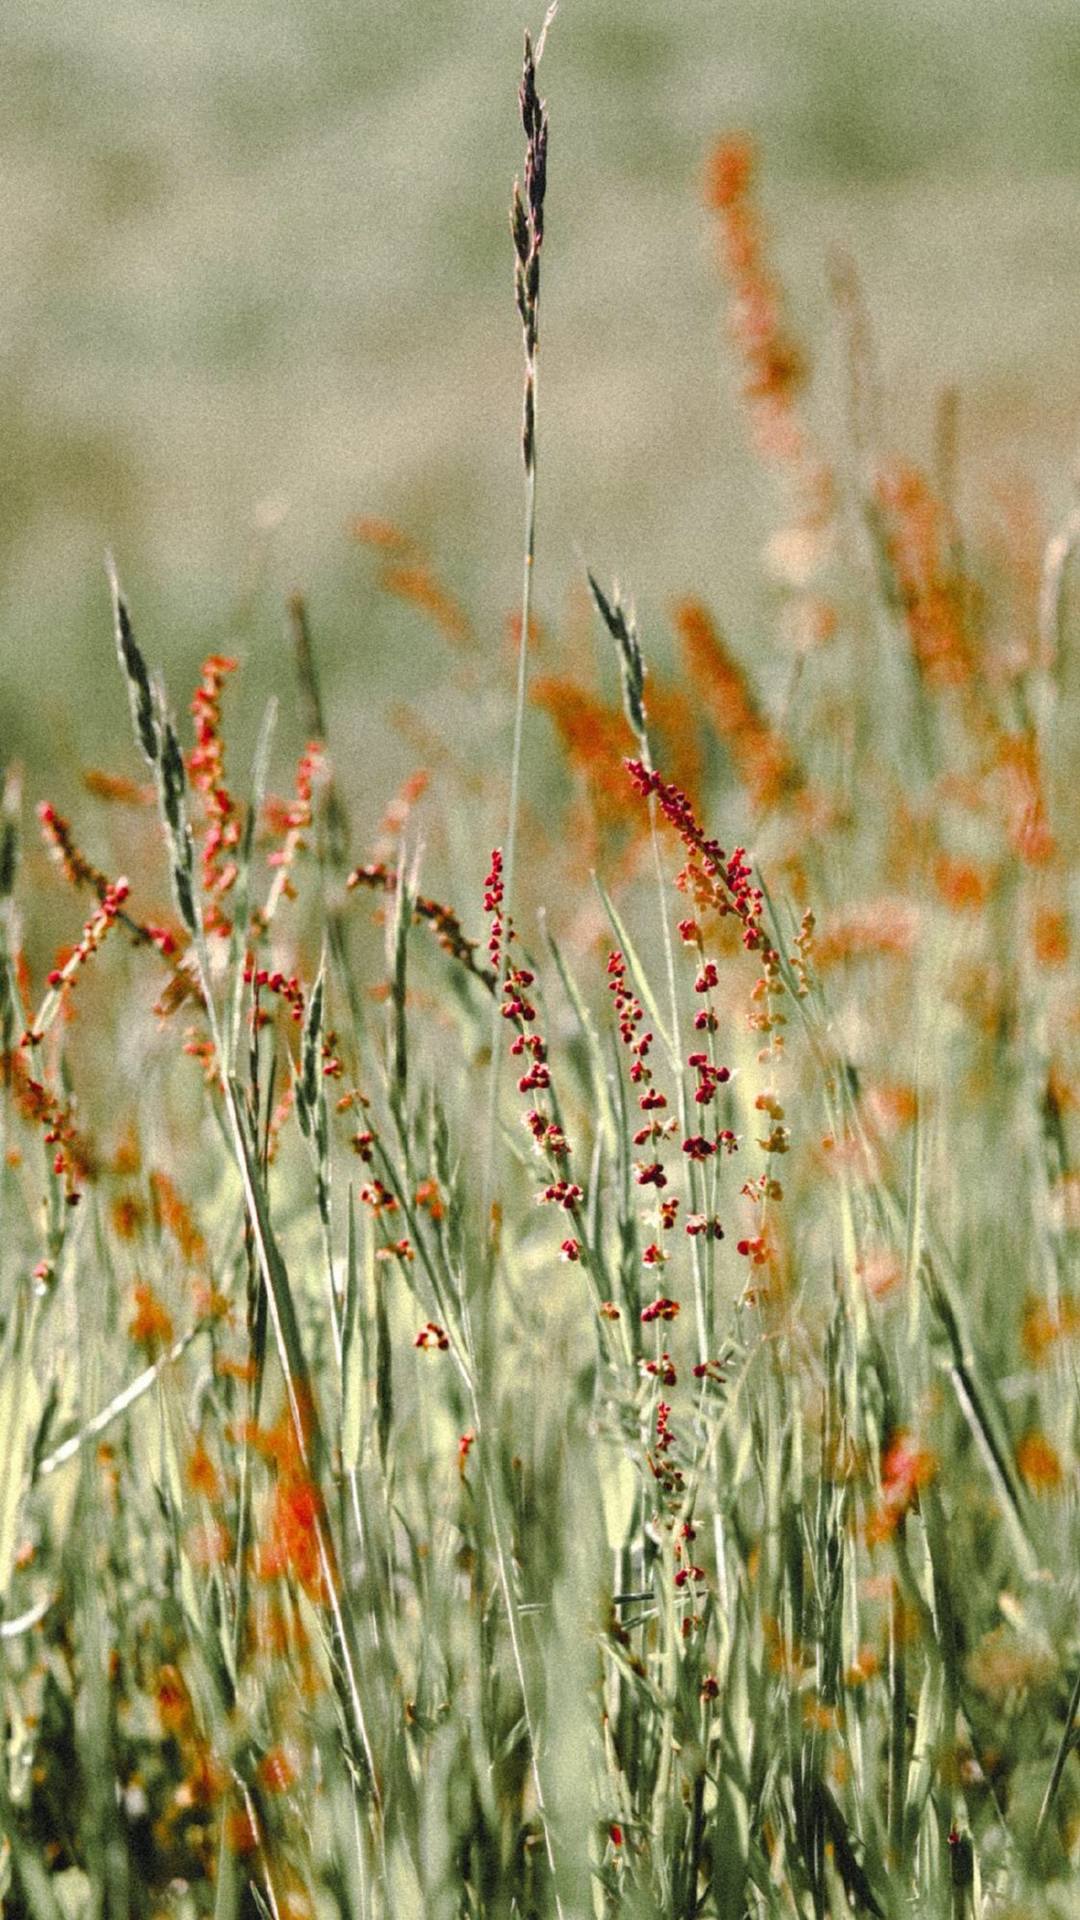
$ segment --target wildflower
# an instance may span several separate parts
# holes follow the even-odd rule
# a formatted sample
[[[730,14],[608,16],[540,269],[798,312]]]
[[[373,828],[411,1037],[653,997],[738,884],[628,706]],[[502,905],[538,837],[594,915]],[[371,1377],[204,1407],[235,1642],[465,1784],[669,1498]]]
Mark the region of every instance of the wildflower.
[[[636,1163],[635,1180],[637,1184],[642,1186],[651,1185],[662,1189],[667,1183],[667,1176],[660,1162]]]
[[[568,761],[582,780],[595,818],[601,826],[618,826],[626,820],[626,789],[622,770],[625,756],[634,749],[634,735],[620,706],[609,706],[580,683],[568,677],[540,677],[532,687],[532,698],[549,716],[557,730]]]
[[[679,1311],[679,1302],[666,1296],[659,1296],[642,1310],[640,1316],[642,1323],[647,1324],[661,1319],[670,1321],[676,1317]]]
[[[695,1379],[707,1380],[715,1384],[723,1384],[725,1377],[719,1359],[711,1359],[701,1362],[695,1363],[692,1368],[692,1374]]]
[[[160,1346],[168,1346],[174,1338],[173,1322],[168,1311],[148,1283],[140,1282],[133,1289],[135,1309],[127,1331],[132,1342],[152,1352]]]
[[[184,1679],[178,1668],[170,1664],[159,1669],[155,1698],[160,1722],[164,1733],[175,1734],[185,1727],[191,1720],[192,1712],[190,1697]]]
[[[378,583],[382,590],[429,617],[439,632],[456,648],[468,647],[472,642],[473,634],[467,615],[445,586],[439,581],[430,565],[421,560],[410,564],[384,563],[378,574]]]
[[[698,1082],[695,1092],[695,1102],[700,1105],[709,1105],[714,1101],[718,1088],[731,1080],[731,1071],[727,1066],[715,1064],[705,1052],[697,1051],[687,1057],[687,1065],[696,1072]]]
[[[160,1225],[171,1235],[184,1261],[192,1265],[205,1261],[207,1254],[206,1242],[194,1219],[191,1210],[168,1175],[158,1169],[150,1173],[150,1184]]]
[[[1080,1302],[1065,1294],[1061,1299],[1055,1311],[1043,1300],[1032,1298],[1026,1304],[1021,1330],[1021,1340],[1030,1365],[1037,1366],[1044,1364],[1051,1349],[1060,1341],[1080,1339]]]
[[[689,677],[701,692],[710,719],[730,755],[736,773],[757,813],[766,813],[801,789],[804,780],[785,742],[764,715],[744,671],[717,630],[709,611],[699,602],[688,598],[677,605],[674,616]]]
[[[317,783],[327,772],[323,747],[319,741],[309,741],[302,752],[297,765],[293,800],[285,809],[280,822],[284,834],[283,845],[268,855],[268,865],[274,869],[274,879],[265,905],[252,914],[252,935],[264,934],[270,926],[282,898],[294,899],[296,890],[292,876],[299,856],[307,846],[306,838],[314,816],[314,796]]]
[[[954,532],[949,512],[935,496],[923,474],[915,467],[899,461],[881,467],[875,479],[875,501],[882,520],[886,547],[906,620],[914,663],[929,685],[938,688],[960,687],[970,681],[974,668],[968,628],[966,585],[956,569]]]
[[[715,1143],[700,1135],[689,1137],[682,1142],[682,1152],[695,1162],[703,1162],[717,1151]]]
[[[485,881],[484,902],[484,912],[493,917],[488,947],[493,967],[498,971],[501,959],[504,931],[502,917],[504,896],[503,857],[500,848],[492,851],[489,871]]]
[[[719,1240],[724,1239],[724,1231],[718,1216],[709,1217],[702,1212],[696,1212],[687,1216],[685,1227],[686,1233],[692,1237],[699,1236]]]
[[[190,1488],[211,1503],[221,1498],[221,1484],[217,1469],[200,1435],[188,1457],[185,1469],[185,1477]]]
[[[408,1237],[404,1236],[397,1240],[377,1249],[375,1255],[376,1259],[384,1261],[395,1259],[410,1262],[415,1259],[415,1251]]]
[[[416,1349],[431,1351],[446,1351],[449,1347],[449,1339],[444,1329],[436,1323],[428,1320],[416,1335],[413,1344]]]
[[[376,1178],[359,1188],[359,1200],[376,1216],[397,1210],[398,1202],[395,1196]]]
[[[221,731],[221,694],[225,678],[236,670],[237,661],[213,654],[204,662],[201,679],[190,706],[196,729],[196,745],[187,758],[188,772],[194,788],[201,794],[206,821],[201,857],[205,925],[208,931],[228,934],[232,925],[219,904],[234,886],[239,870],[234,856],[241,837],[241,819],[225,782],[224,747]]]
[[[227,1527],[220,1520],[210,1519],[203,1524],[190,1529],[186,1537],[186,1550],[193,1565],[204,1572],[223,1565],[231,1559],[234,1549],[232,1537]]]
[[[1065,965],[1069,958],[1070,946],[1069,922],[1064,912],[1044,905],[1036,911],[1033,921],[1032,936],[1035,959],[1041,967],[1057,969]]]
[[[659,1380],[660,1384],[666,1387],[674,1387],[677,1383],[677,1371],[669,1353],[665,1351],[658,1360],[651,1360],[643,1363],[645,1372]]]
[[[538,1197],[539,1204],[556,1204],[571,1212],[583,1200],[583,1190],[577,1183],[562,1178],[545,1186]]]
[[[579,1262],[581,1255],[581,1244],[575,1237],[568,1237],[562,1241],[560,1249],[560,1256],[565,1262],[574,1263]]]
[[[737,1242],[737,1251],[742,1257],[747,1258],[756,1266],[766,1265],[772,1257],[773,1250],[766,1234],[762,1233],[756,1236],[749,1236]]]
[[[986,904],[992,890],[993,880],[991,875],[974,863],[942,854],[935,860],[933,870],[934,883],[941,900],[954,911],[978,913]]]
[[[901,1429],[894,1433],[883,1451],[881,1462],[881,1501],[867,1521],[867,1538],[873,1544],[890,1538],[917,1499],[919,1492],[933,1480],[937,1471],[937,1461],[932,1453],[918,1445],[906,1430]]]
[[[110,1207],[110,1218],[113,1230],[117,1237],[127,1242],[136,1238],[144,1223],[145,1211],[141,1202],[136,1195],[128,1194],[121,1194],[114,1199]]]
[[[790,1131],[787,1127],[778,1125],[771,1130],[768,1135],[757,1140],[757,1146],[770,1155],[776,1154],[781,1155],[789,1151],[790,1141]]]
[[[433,1177],[420,1181],[415,1194],[415,1203],[426,1211],[433,1222],[437,1223],[444,1217],[445,1209],[438,1183]]]
[[[281,1794],[289,1792],[297,1782],[299,1775],[295,1761],[288,1748],[279,1743],[265,1751],[256,1770],[256,1777],[263,1790],[270,1794]]]
[[[42,802],[38,808],[38,819],[49,851],[71,886],[87,886],[101,898],[109,887],[108,877],[84,857],[74,841],[70,824],[49,802]]]
[[[677,1569],[674,1575],[674,1585],[680,1590],[690,1583],[699,1583],[704,1581],[707,1577],[704,1569],[695,1565],[688,1565]]]
[[[224,1842],[230,1852],[239,1856],[244,1856],[253,1852],[258,1848],[259,1842],[258,1833],[249,1811],[244,1805],[230,1808],[224,1823]]]
[[[1026,1484],[1037,1494],[1055,1492],[1062,1486],[1064,1476],[1061,1460],[1056,1448],[1040,1431],[1030,1430],[1020,1439],[1016,1454],[1017,1466]]]
[[[97,907],[86,922],[77,945],[57,960],[47,977],[47,983],[51,992],[74,987],[81,970],[102,944],[110,929],[114,925],[129,894],[130,888],[126,878],[121,877],[114,882],[106,884]]]
[[[258,1559],[258,1571],[263,1579],[279,1578],[291,1573],[311,1600],[325,1602],[327,1596],[321,1537],[323,1518],[319,1491],[300,1461],[298,1448],[294,1442],[278,1472],[272,1496],[266,1535]]]

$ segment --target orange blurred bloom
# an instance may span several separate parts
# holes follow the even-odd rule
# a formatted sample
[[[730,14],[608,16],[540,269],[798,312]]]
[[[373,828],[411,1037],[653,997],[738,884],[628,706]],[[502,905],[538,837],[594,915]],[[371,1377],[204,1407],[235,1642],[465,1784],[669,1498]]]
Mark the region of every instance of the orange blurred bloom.
[[[898,896],[888,896],[860,905],[841,918],[836,918],[818,933],[815,942],[815,957],[818,969],[823,973],[843,960],[891,956],[907,956],[913,950],[918,930],[918,912],[912,903]]]
[[[191,1718],[191,1703],[186,1684],[178,1668],[173,1665],[165,1665],[159,1670],[156,1693],[156,1702],[160,1722],[164,1733],[175,1733],[188,1724]]]
[[[936,1476],[938,1463],[932,1452],[918,1445],[906,1429],[899,1429],[891,1438],[883,1453],[881,1463],[881,1501],[867,1519],[867,1540],[873,1545],[890,1539],[920,1493]]]
[[[531,690],[531,699],[549,715],[557,730],[571,767],[582,777],[597,820],[606,825],[636,823],[637,818],[625,770],[625,760],[637,749],[634,735],[621,708],[610,706],[578,682],[566,676],[537,678]]]
[[[883,465],[875,478],[874,493],[886,549],[906,619],[915,664],[930,685],[941,688],[962,686],[971,680],[974,665],[967,630],[966,582],[958,575],[952,555],[953,535],[951,517],[919,469],[900,460]]]
[[[733,763],[738,777],[756,808],[765,813],[802,786],[802,780],[782,738],[763,715],[741,666],[733,659],[704,604],[688,597],[677,604],[673,614],[682,645],[687,673]]]
[[[284,1745],[279,1744],[269,1748],[260,1761],[257,1770],[257,1780],[265,1792],[272,1794],[288,1793],[296,1783],[299,1776],[298,1769],[289,1751]]]
[[[934,862],[933,873],[935,886],[942,901],[953,910],[959,912],[980,912],[992,893],[993,877],[974,863],[940,853]]]
[[[380,550],[402,553],[415,552],[417,547],[411,536],[389,521],[373,516],[357,516],[349,522],[348,530],[352,538],[361,543]]]
[[[1055,1312],[1045,1300],[1032,1298],[1027,1302],[1021,1329],[1021,1338],[1026,1356],[1033,1366],[1039,1366],[1045,1362],[1051,1349],[1059,1342],[1080,1337],[1080,1303],[1067,1296],[1060,1301]]]
[[[1035,911],[1032,934],[1035,957],[1039,964],[1049,969],[1063,967],[1068,961],[1070,950],[1070,934],[1068,918],[1064,912],[1044,905]]]
[[[189,1207],[168,1175],[159,1169],[150,1173],[150,1184],[160,1224],[173,1238],[184,1260],[190,1264],[202,1263],[206,1258],[206,1242],[196,1223]]]
[[[114,1233],[122,1240],[129,1241],[134,1239],[142,1226],[145,1216],[145,1211],[142,1203],[138,1197],[132,1194],[125,1194],[116,1197],[111,1203],[110,1216]]]
[[[426,562],[415,562],[410,564],[386,564],[379,573],[379,585],[384,591],[427,615],[444,637],[456,648],[472,645],[474,637],[468,617],[458,602],[440,581]]]
[[[1059,1490],[1064,1477],[1060,1455],[1050,1441],[1038,1430],[1029,1430],[1019,1442],[1016,1455],[1017,1466],[1026,1484],[1038,1495]]]
[[[259,1842],[258,1835],[247,1807],[232,1807],[225,1817],[224,1832],[225,1844],[232,1853],[242,1855],[250,1853],[258,1847]]]
[[[129,1338],[136,1344],[152,1352],[160,1346],[168,1346],[174,1338],[174,1329],[171,1315],[148,1282],[138,1282],[133,1289],[135,1310],[128,1328]]]
[[[233,1544],[229,1530],[222,1522],[212,1520],[190,1530],[186,1537],[186,1549],[193,1565],[204,1572],[225,1564],[232,1558]]]
[[[188,1458],[185,1469],[185,1476],[189,1487],[211,1502],[219,1500],[221,1493],[221,1483],[217,1468],[200,1435]]]
[[[1029,732],[1023,734],[1003,735],[998,744],[997,765],[1002,778],[1006,831],[1015,854],[1031,866],[1047,865],[1055,850],[1047,819],[1043,793],[1038,745],[1034,735]]]

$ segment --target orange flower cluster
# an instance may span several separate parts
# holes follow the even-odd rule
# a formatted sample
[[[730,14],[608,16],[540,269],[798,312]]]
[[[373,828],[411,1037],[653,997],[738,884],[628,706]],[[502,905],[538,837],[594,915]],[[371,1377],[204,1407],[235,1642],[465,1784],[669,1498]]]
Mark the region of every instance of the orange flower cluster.
[[[712,212],[717,216],[722,266],[734,289],[730,315],[732,331],[745,367],[744,392],[752,405],[759,447],[764,456],[785,462],[799,461],[804,453],[803,437],[794,402],[805,384],[807,371],[804,357],[785,327],[780,292],[767,266],[760,223],[752,196],[756,156],[749,141],[739,135],[720,141],[711,152],[705,196]]]
[[[935,887],[942,901],[955,912],[979,914],[986,905],[993,891],[994,877],[986,868],[973,862],[940,853],[934,861],[933,876]]]
[[[361,515],[351,522],[349,530],[355,540],[381,553],[383,557],[378,576],[378,584],[382,590],[426,615],[452,647],[462,649],[471,647],[476,641],[472,625],[460,604],[441,581],[415,541],[410,536],[387,521]]]
[[[105,802],[140,807],[152,807],[155,802],[155,787],[151,784],[140,784],[124,776],[100,768],[87,768],[82,771],[81,778],[83,786],[92,796]]]
[[[535,704],[548,714],[556,729],[571,767],[581,776],[597,821],[604,826],[626,825],[629,814],[625,762],[637,744],[628,722],[620,707],[612,707],[569,676],[549,676],[535,680],[530,694]]]
[[[1006,833],[1009,844],[1018,857],[1027,865],[1044,866],[1052,859],[1055,849],[1047,818],[1037,741],[1031,732],[1016,734],[1001,734],[997,747],[996,764],[1002,783]]]
[[[135,1345],[143,1347],[150,1355],[172,1343],[174,1336],[174,1328],[171,1316],[151,1285],[146,1282],[138,1282],[133,1289],[134,1312],[128,1328],[129,1337]]]
[[[1039,1495],[1057,1492],[1064,1482],[1064,1472],[1058,1451],[1042,1432],[1030,1430],[1020,1439],[1016,1454],[1017,1466],[1025,1482],[1032,1491]]]
[[[950,516],[924,476],[914,465],[897,460],[882,465],[875,478],[874,497],[881,524],[885,547],[905,616],[915,665],[930,687],[939,688],[966,686],[972,680],[974,665],[969,628],[969,594],[967,584],[958,572],[951,552],[953,533]]]
[[[902,1429],[895,1432],[883,1452],[881,1463],[881,1500],[867,1518],[867,1539],[870,1544],[878,1544],[891,1538],[923,1489],[933,1481],[937,1472],[937,1461],[933,1453],[919,1445],[908,1431]]]
[[[867,902],[832,922],[816,941],[815,958],[819,972],[824,973],[846,960],[885,957],[906,957],[913,951],[918,931],[918,916],[914,907],[904,898],[888,896]]]
[[[815,450],[798,405],[808,377],[807,362],[785,325],[780,288],[769,270],[761,225],[753,197],[755,155],[747,139],[737,136],[719,142],[713,150],[706,183],[706,203],[716,217],[721,267],[732,289],[730,324],[744,370],[743,388],[758,453],[782,475],[790,500],[791,520],[770,538],[767,551],[768,566],[789,594],[780,621],[787,644],[797,656],[827,644],[837,628],[837,610],[817,584],[836,547],[836,490],[832,471]]]
[[[802,786],[801,777],[782,738],[763,715],[740,665],[733,659],[716,628],[709,611],[698,601],[688,597],[677,604],[673,612],[688,674],[732,760],[735,770],[755,809],[761,814],[772,810]]]
[[[206,1242],[188,1205],[169,1176],[161,1170],[153,1170],[149,1175],[157,1216],[161,1225],[172,1237],[185,1263],[191,1266],[202,1264],[207,1258]]]
[[[1065,1295],[1054,1309],[1045,1300],[1031,1299],[1027,1302],[1021,1329],[1021,1338],[1026,1356],[1033,1367],[1045,1364],[1053,1348],[1060,1343],[1080,1339],[1080,1302]]]
[[[269,1511],[256,1559],[257,1572],[264,1581],[293,1576],[310,1599],[324,1605],[328,1597],[323,1547],[325,1520],[320,1492],[308,1471],[290,1414],[286,1409],[273,1429],[252,1428],[249,1437],[253,1446],[276,1470]]]

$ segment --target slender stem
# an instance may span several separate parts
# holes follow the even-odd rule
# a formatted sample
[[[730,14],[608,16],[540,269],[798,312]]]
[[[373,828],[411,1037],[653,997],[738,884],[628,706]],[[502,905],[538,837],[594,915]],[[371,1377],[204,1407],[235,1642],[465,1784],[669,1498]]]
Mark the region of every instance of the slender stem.
[[[474,1424],[480,1444],[482,1474],[489,1512],[498,1578],[507,1620],[512,1656],[522,1700],[522,1714],[529,1751],[530,1768],[537,1813],[543,1835],[545,1851],[552,1877],[554,1906],[558,1920],[563,1920],[564,1911],[559,1892],[555,1853],[539,1766],[535,1725],[531,1707],[516,1598],[513,1589],[499,1511],[490,1469],[486,1456],[485,1441],[478,1402],[473,1391]]]
[[[1074,1744],[1076,1723],[1080,1712],[1080,1671],[1078,1671],[1070,1697],[1064,1729],[1040,1808],[1035,1831],[1036,1845],[1040,1841],[1045,1831],[1047,1821],[1063,1775],[1068,1756]]]
[[[518,642],[516,686],[508,810],[503,869],[504,896],[501,917],[504,929],[504,953],[508,942],[516,863],[521,768],[528,675],[528,638],[532,614],[532,596],[535,561],[536,505],[536,458],[534,437],[525,479],[525,507],[520,632]],[[501,1053],[500,1046],[500,1001],[497,986],[492,1005],[491,1046],[487,1140],[484,1167],[484,1220],[489,1217],[493,1191]],[[536,386],[536,358],[531,359],[528,368],[535,416]]]

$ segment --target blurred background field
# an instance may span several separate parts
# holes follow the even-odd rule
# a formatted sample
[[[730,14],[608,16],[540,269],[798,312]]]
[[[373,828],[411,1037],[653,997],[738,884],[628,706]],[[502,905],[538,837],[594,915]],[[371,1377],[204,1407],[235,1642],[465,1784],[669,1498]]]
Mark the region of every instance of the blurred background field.
[[[540,18],[517,0],[347,6],[343,0],[115,0],[75,5],[5,7],[1,36],[0,374],[4,480],[0,495],[0,755],[76,763],[108,756],[127,719],[113,674],[102,551],[113,546],[152,657],[166,660],[178,704],[209,648],[241,652],[256,690],[289,683],[281,604],[294,585],[310,592],[341,747],[362,755],[382,791],[411,764],[408,750],[382,738],[387,698],[419,694],[438,712],[439,648],[424,617],[384,606],[346,524],[357,513],[388,515],[425,543],[495,654],[518,581],[520,338],[512,303],[506,204],[520,149],[514,94],[522,27]],[[704,158],[716,134],[742,127],[761,143],[766,217],[797,325],[816,362],[815,406],[835,415],[842,370],[826,262],[841,247],[859,263],[876,331],[894,440],[906,454],[926,455],[936,391],[959,386],[962,493],[1026,486],[1049,523],[1067,504],[1080,406],[1080,19],[1068,0],[783,0],[565,1],[543,67],[553,129],[543,336],[539,604],[556,621],[587,560],[630,584],[654,630],[675,592],[702,592],[751,651],[761,619],[760,548],[769,524],[769,484],[745,447],[701,187]]]

